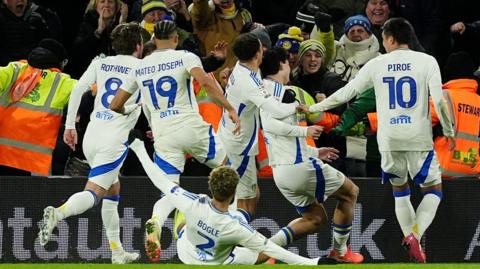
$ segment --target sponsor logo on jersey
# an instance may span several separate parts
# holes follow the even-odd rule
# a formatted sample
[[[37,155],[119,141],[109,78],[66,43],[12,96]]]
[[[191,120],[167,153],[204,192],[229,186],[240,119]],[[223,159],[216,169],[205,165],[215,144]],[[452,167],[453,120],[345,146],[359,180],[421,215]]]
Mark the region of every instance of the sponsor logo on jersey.
[[[400,115],[395,117],[390,118],[390,124],[393,125],[406,124],[410,124],[412,123],[411,118],[410,116],[404,115]]]
[[[96,112],[96,113],[95,117],[101,120],[111,120],[113,118],[113,114],[108,111],[100,111]]]

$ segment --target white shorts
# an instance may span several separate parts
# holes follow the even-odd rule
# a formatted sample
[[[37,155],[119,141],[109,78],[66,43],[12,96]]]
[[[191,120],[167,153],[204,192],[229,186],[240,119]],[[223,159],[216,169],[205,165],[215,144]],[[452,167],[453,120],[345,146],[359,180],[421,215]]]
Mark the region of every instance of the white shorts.
[[[159,136],[154,136],[154,146],[155,150],[154,161],[167,175],[173,182],[178,183],[180,175],[183,172],[186,158],[185,154],[191,154],[195,159],[211,168],[220,166],[226,158],[226,153],[220,140],[215,133],[212,126],[202,121],[196,121],[191,124],[184,126],[177,131]]]
[[[415,184],[423,187],[432,186],[441,183],[441,174],[438,160],[435,152],[432,150],[430,151],[381,151],[382,180],[384,184],[388,179],[393,186],[399,186],[405,184],[407,181],[408,173]]]
[[[235,264],[254,265],[256,262],[259,254],[249,249],[242,247],[235,247],[226,260],[222,261],[222,260],[206,262],[199,259],[196,248],[188,241],[186,234],[185,234],[187,230],[183,229],[179,238],[177,242],[177,251],[179,259],[185,264],[200,265],[228,264]]]
[[[89,181],[95,183],[107,191],[112,185],[118,181],[119,171],[128,153],[128,146],[112,139],[105,139],[96,135],[92,132],[87,131],[83,141],[83,150],[87,160],[91,168],[90,172],[88,176]]]
[[[228,154],[228,164],[237,171],[240,176],[240,180],[237,186],[236,193],[236,199],[251,199],[256,197],[257,191],[257,174],[256,161],[255,156],[248,156],[233,154]]]
[[[318,159],[310,157],[309,160],[301,163],[289,165],[277,165],[272,167],[274,180],[276,185],[285,198],[296,207],[298,213],[301,214],[312,204],[316,201],[323,203],[327,198],[338,190],[345,183],[345,175],[334,168]]]

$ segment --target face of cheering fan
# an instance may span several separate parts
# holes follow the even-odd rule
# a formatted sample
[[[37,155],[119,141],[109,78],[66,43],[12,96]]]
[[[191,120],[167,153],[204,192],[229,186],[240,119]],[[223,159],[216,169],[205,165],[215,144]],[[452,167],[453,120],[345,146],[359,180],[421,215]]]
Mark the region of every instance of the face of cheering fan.
[[[155,9],[157,10],[153,10],[147,13],[144,17],[145,22],[150,23],[155,23],[160,21],[166,16],[166,12],[164,10],[160,9]]]
[[[115,0],[98,0],[96,4],[96,10],[98,13],[99,14],[103,14],[103,17],[106,19],[113,18],[116,12],[116,8],[117,9]]]
[[[372,24],[377,25],[383,25],[390,15],[390,10],[388,4],[385,0],[370,0],[367,4],[365,12],[368,18]]]
[[[351,27],[347,33],[347,38],[353,42],[359,42],[369,38],[370,34],[366,31],[364,27],[359,25],[353,25],[355,26]]]
[[[317,72],[320,68],[322,59],[321,54],[317,51],[313,50],[309,50],[302,56],[301,60],[302,64],[302,68],[305,73],[310,74]]]
[[[11,12],[15,14],[18,18],[19,17],[23,16],[24,13],[27,5],[28,0],[3,0],[3,2]]]

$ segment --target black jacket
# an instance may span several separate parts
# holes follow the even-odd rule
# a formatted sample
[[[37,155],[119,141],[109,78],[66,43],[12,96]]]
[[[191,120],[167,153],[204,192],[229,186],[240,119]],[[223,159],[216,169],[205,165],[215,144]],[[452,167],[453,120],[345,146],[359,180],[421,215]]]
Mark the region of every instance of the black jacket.
[[[26,7],[23,17],[16,17],[3,3],[0,3],[0,35],[2,39],[0,43],[0,66],[6,66],[9,62],[24,59],[26,59],[31,50],[38,45],[39,41],[45,38],[56,37],[48,27],[48,20],[44,19],[41,14],[36,11],[39,7],[34,4],[30,4]],[[55,32],[62,30],[55,29]]]
[[[92,59],[96,56],[102,53],[109,56],[114,54],[109,36],[116,25],[118,25],[118,18],[115,19],[113,24],[106,27],[102,34],[101,32],[100,38],[95,35],[95,32],[98,26],[98,20],[99,16],[95,9],[86,13],[80,26],[78,34],[75,40],[70,53],[71,62],[67,65],[66,72],[68,73],[74,78],[79,78],[88,67]]]

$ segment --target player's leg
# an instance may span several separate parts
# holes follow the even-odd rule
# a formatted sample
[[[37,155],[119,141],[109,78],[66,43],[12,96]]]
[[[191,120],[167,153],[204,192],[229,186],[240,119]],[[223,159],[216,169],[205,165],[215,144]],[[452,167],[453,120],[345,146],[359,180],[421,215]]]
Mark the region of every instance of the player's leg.
[[[328,218],[322,203],[318,202],[316,196],[317,176],[314,168],[310,162],[305,162],[295,165],[278,165],[273,168],[273,173],[275,184],[285,198],[294,205],[301,217],[292,221],[286,226],[282,228],[274,235],[269,239],[273,242],[281,246],[285,246],[297,239],[309,234],[317,232],[323,226],[327,223]],[[322,202],[323,196],[320,200]]]
[[[323,198],[324,202],[329,197],[335,198],[337,202],[333,217],[333,249],[328,256],[339,262],[350,263],[359,263],[363,262],[363,255],[352,251],[347,244],[352,228],[352,224],[354,215],[354,211],[359,191],[359,188],[348,178],[343,174],[331,166],[316,159],[311,159],[312,165],[316,171],[318,179],[318,183],[316,189],[318,201]]]
[[[78,215],[95,206],[104,195],[118,176],[118,172],[128,152],[128,148],[122,145],[113,151],[110,147],[105,151],[95,148],[100,146],[95,143],[84,143],[84,151],[88,161],[92,168],[89,174],[87,183],[85,187],[84,191],[73,194],[64,204],[57,208],[50,206],[44,209],[44,214],[43,223],[39,233],[40,242],[43,246],[47,243],[53,230],[59,221],[74,215]]]
[[[410,187],[407,180],[408,165],[407,160],[407,152],[381,152],[382,179],[384,183],[389,180],[392,186],[393,194],[395,201],[395,213],[404,237],[402,244],[409,253],[410,259],[419,261],[424,260],[424,255],[419,242],[413,235],[413,229],[416,221],[416,217],[414,209],[410,199],[411,193]]]
[[[170,138],[160,137],[155,137],[155,145],[154,162],[150,159],[143,143],[141,140],[135,140],[135,133],[131,132],[129,137],[130,147],[136,154],[150,179],[154,185],[159,173],[164,173],[172,181],[178,183],[180,175],[183,170],[185,159],[184,155],[176,149],[174,139]],[[170,202],[166,196],[164,196],[156,202],[153,208],[152,217],[145,223],[146,243],[146,254],[152,262],[158,262],[160,259],[161,246],[160,242],[161,236],[161,229],[171,212],[175,209],[174,205]],[[175,141],[180,143],[183,141]]]
[[[395,201],[395,213],[403,234],[405,237],[412,233],[412,229],[415,222],[415,212],[410,199],[410,193],[411,195],[410,187],[407,181],[407,171],[408,171],[405,152],[381,152],[382,179],[384,183],[390,181]]]
[[[240,176],[240,181],[237,187],[237,209],[243,216],[247,222],[251,221],[256,211],[256,206],[258,202],[260,194],[257,183],[257,173],[254,156],[234,155],[228,157],[229,162],[232,167],[236,169]],[[212,126],[201,122],[191,131],[196,135],[192,136],[195,137],[194,144],[192,144],[189,152],[199,161],[204,163],[211,168],[214,168],[224,164],[226,159],[227,154],[220,139],[214,133]]]
[[[407,152],[407,160],[412,179],[416,185],[420,185],[423,196],[423,198],[416,211],[416,222],[413,228],[413,232],[416,238],[420,240],[426,230],[430,225],[434,218],[439,205],[443,196],[441,180],[441,172],[436,153],[433,151],[417,152]]]
[[[138,259],[139,257],[139,253],[129,253],[124,251],[120,238],[120,221],[118,211],[118,205],[120,197],[120,183],[117,179],[112,185],[107,192],[103,198],[101,213],[103,223],[112,253],[112,264],[124,264],[129,263]]]
[[[260,193],[257,182],[257,171],[255,161],[255,156],[229,155],[229,161],[231,162],[231,166],[236,169],[236,170],[240,176],[240,180],[237,186],[236,193],[237,206],[237,210],[242,214],[247,222],[252,221],[254,214],[255,216],[257,204],[260,197]]]

